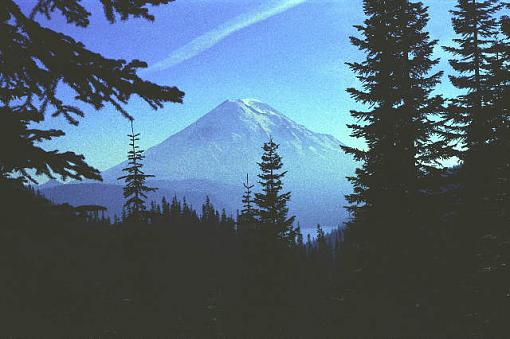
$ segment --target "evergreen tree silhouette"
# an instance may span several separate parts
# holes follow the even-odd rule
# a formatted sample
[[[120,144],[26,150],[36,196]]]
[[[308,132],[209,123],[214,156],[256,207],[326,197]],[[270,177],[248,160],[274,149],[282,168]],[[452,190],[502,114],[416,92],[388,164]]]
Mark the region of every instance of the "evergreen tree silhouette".
[[[325,252],[329,250],[329,247],[327,243],[326,235],[319,223],[316,227],[316,233],[317,239],[316,237],[318,251],[321,252]]]
[[[40,130],[28,126],[43,121],[48,114],[54,117],[63,116],[70,124],[77,125],[79,119],[85,116],[85,110],[74,104],[72,100],[77,100],[98,111],[109,103],[125,116],[131,117],[125,106],[132,96],[139,96],[153,109],[161,108],[165,102],[181,102],[184,94],[175,87],[163,86],[141,79],[136,73],[138,69],[148,67],[145,62],[138,60],[109,59],[86,48],[83,44],[64,34],[42,26],[37,20],[38,14],[50,19],[55,12],[64,17],[69,24],[81,27],[88,27],[90,14],[83,2],[75,1],[38,0],[29,15],[25,14],[14,0],[4,0],[0,17],[0,76],[3,80],[0,89],[0,111],[1,141],[10,145],[10,149],[2,154],[0,164],[0,174],[3,178],[19,176],[26,181],[36,181],[27,171],[34,170],[37,175],[45,175],[52,178],[56,175],[64,179],[100,179],[99,172],[86,164],[83,156],[56,150],[46,150],[36,146],[40,142],[65,135],[61,130]],[[154,20],[148,9],[148,5],[166,4],[171,0],[147,0],[123,2],[106,0],[101,2],[108,21],[112,23],[118,19],[125,20],[131,17],[139,17],[149,20]],[[73,92],[64,96],[57,88],[64,83]]]
[[[288,209],[287,204],[291,196],[291,192],[282,193],[283,187],[282,180],[287,171],[280,172],[283,165],[282,160],[277,152],[279,145],[275,143],[271,137],[262,147],[264,151],[261,160],[258,164],[261,172],[258,176],[260,180],[259,183],[262,187],[262,193],[255,193],[255,203],[257,206],[257,218],[263,230],[271,235],[274,239],[278,239],[286,241],[291,244],[295,244],[296,233],[293,224],[295,216],[288,217]]]
[[[202,223],[209,225],[218,225],[220,221],[220,218],[211,201],[210,200],[209,196],[206,196],[206,200],[202,206],[202,214],[201,219]]]
[[[409,227],[412,223],[403,221],[420,211],[419,196],[426,192],[422,178],[438,178],[441,171],[440,161],[449,158],[452,154],[448,141],[433,137],[443,135],[436,118],[443,112],[443,98],[431,93],[442,77],[442,72],[431,73],[432,68],[440,61],[431,57],[437,41],[431,39],[425,28],[429,19],[426,8],[421,2],[364,0],[364,11],[367,18],[363,25],[354,26],[361,33],[361,37],[351,37],[351,43],[367,55],[362,62],[347,63],[362,84],[362,88],[347,88],[348,93],[358,102],[367,106],[367,110],[362,111],[352,110],[351,114],[359,123],[349,125],[352,131],[352,137],[365,139],[367,145],[366,149],[342,146],[343,150],[363,165],[355,171],[355,176],[348,178],[354,187],[354,193],[347,196],[348,209],[353,216],[352,225],[357,223],[372,224],[371,237],[379,239],[387,233],[399,232],[396,228],[392,231],[381,226],[388,224],[397,227]],[[395,224],[396,217],[402,221]]]
[[[161,203],[161,212],[162,216],[166,217],[166,218],[170,217],[170,204],[167,200],[166,197],[163,196]]]
[[[316,228],[316,247],[317,273],[322,275],[322,281],[326,277],[331,270],[332,258],[332,249],[329,243],[328,244],[328,239],[322,227],[318,224]]]
[[[450,123],[450,138],[461,143],[462,147],[458,150],[458,156],[462,162],[460,170],[462,185],[464,210],[473,216],[483,214],[487,217],[487,212],[491,205],[490,192],[494,186],[495,178],[495,168],[499,154],[495,154],[493,147],[496,116],[494,78],[495,55],[497,43],[498,22],[496,15],[502,7],[501,0],[458,0],[456,7],[452,12],[452,23],[457,36],[454,40],[455,46],[448,46],[443,48],[455,57],[449,63],[458,74],[449,76],[451,83],[463,93],[451,101],[446,116]]]
[[[144,158],[143,152],[137,144],[140,134],[134,134],[133,122],[131,119],[131,132],[128,136],[130,139],[130,144],[131,149],[128,152],[128,166],[122,170],[127,173],[127,174],[118,178],[118,180],[124,180],[125,184],[123,192],[124,197],[126,200],[124,205],[128,213],[127,218],[132,220],[139,221],[145,220],[145,213],[146,209],[145,200],[147,197],[146,193],[157,190],[158,189],[146,186],[146,179],[155,176],[146,174],[142,170],[143,166],[142,162]]]
[[[253,190],[254,185],[250,184],[248,173],[246,176],[246,182],[243,183],[243,187],[245,188],[242,199],[243,207],[239,216],[238,221],[240,225],[254,226],[256,222],[256,211],[254,207],[254,202],[252,194],[253,193],[252,188]]]
[[[101,180],[100,172],[86,164],[83,156],[70,152],[48,151],[38,146],[38,143],[64,136],[64,131],[54,129],[44,130],[30,127],[31,124],[41,122],[45,117],[28,103],[18,106],[0,106],[0,125],[2,129],[0,136],[0,143],[10,146],[1,150],[0,163],[0,179],[17,178],[24,182],[38,183],[36,179],[30,174],[30,170],[37,176],[44,175],[54,180],[57,175],[63,180],[70,179],[80,180],[84,177],[90,179]]]
[[[172,202],[170,206],[170,213],[171,219],[177,222],[178,221],[179,221],[182,215],[182,213],[181,202],[178,200],[176,195],[174,195],[173,199],[172,197]],[[185,203],[185,198],[184,201]]]
[[[463,131],[466,138],[474,132],[469,125],[476,126],[478,119],[485,119],[488,126],[483,144],[470,150],[466,147],[466,157],[460,171],[460,175],[462,186],[461,195],[463,206],[458,223],[463,225],[465,229],[462,235],[463,242],[471,245],[464,252],[471,265],[471,273],[478,285],[476,289],[468,290],[471,301],[479,314],[480,322],[490,321],[492,326],[485,331],[486,336],[498,336],[505,332],[506,322],[493,314],[493,309],[509,310],[498,296],[504,294],[507,289],[501,282],[510,280],[510,271],[508,267],[510,260],[510,234],[508,226],[510,222],[510,62],[510,31],[506,28],[508,17],[499,17],[497,12],[487,12],[487,18],[491,24],[496,23],[495,27],[489,27],[497,33],[493,36],[487,36],[483,50],[487,67],[482,67],[480,72],[483,98],[481,111],[470,111],[475,115]],[[492,11],[497,10],[504,2],[495,2]],[[481,292],[483,300],[475,298]],[[505,7],[510,10],[510,2]],[[468,90],[468,94],[476,91]]]
[[[298,222],[298,226],[296,228],[296,243],[298,247],[302,248],[304,247],[304,243],[303,234],[302,234],[300,225]]]
[[[395,0],[388,1],[364,0],[363,5],[365,16],[364,24],[355,26],[360,37],[351,37],[351,43],[366,55],[362,61],[347,63],[361,83],[360,88],[348,88],[347,91],[356,102],[365,106],[365,110],[352,110],[351,115],[357,123],[350,125],[353,137],[362,139],[367,143],[365,148],[341,147],[362,164],[349,179],[354,188],[353,193],[346,197],[352,217],[347,224],[339,257],[341,261],[341,278],[346,290],[352,290],[359,294],[371,293],[378,294],[383,289],[393,299],[408,303],[423,291],[418,287],[428,276],[417,269],[428,253],[426,237],[427,215],[422,210],[429,211],[423,203],[430,200],[430,180],[435,186],[440,182],[443,169],[440,162],[454,154],[447,140],[440,138],[444,133],[440,118],[444,110],[442,97],[432,93],[444,73],[432,71],[439,61],[433,57],[433,51],[438,41],[432,40],[426,29],[429,18],[426,7],[419,1]],[[369,319],[386,307],[384,303],[373,303],[365,318]],[[387,313],[388,319],[387,326],[395,326],[399,315]],[[394,287],[400,284],[409,286],[407,293]]]
[[[489,82],[490,97],[489,104],[493,112],[491,119],[491,125],[493,136],[489,144],[492,162],[485,164],[493,167],[493,180],[485,183],[489,186],[488,194],[488,198],[490,205],[489,213],[493,214],[499,221],[510,222],[510,98],[510,17],[504,16],[498,20],[498,33],[491,50],[493,56],[490,58],[489,75]],[[510,2],[506,7],[510,10]]]
[[[225,209],[223,207],[221,214],[220,221],[222,224],[225,223],[229,222],[229,217],[228,217]]]
[[[505,84],[502,89],[501,96],[501,113],[496,135],[497,144],[500,148],[496,153],[504,155],[502,164],[498,169],[498,182],[497,189],[499,193],[499,201],[501,206],[500,210],[504,220],[510,220],[510,98],[510,16],[504,16],[501,21],[501,30],[503,34],[503,49],[501,52],[501,60],[503,58],[502,77]],[[510,10],[510,5],[508,2],[505,9]]]

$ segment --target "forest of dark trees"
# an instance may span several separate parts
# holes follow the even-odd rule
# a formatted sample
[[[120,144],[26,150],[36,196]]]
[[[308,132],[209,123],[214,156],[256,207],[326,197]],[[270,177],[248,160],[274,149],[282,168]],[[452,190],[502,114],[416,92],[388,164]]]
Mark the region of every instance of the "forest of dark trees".
[[[287,207],[293,196],[285,187],[285,156],[278,151],[278,140],[268,139],[261,148],[257,178],[238,173],[245,192],[241,198],[243,209],[233,216],[217,209],[207,196],[198,208],[171,196],[159,201],[147,201],[149,175],[143,171],[143,151],[138,146],[141,136],[127,104],[132,96],[140,97],[153,109],[161,109],[165,103],[183,103],[184,92],[175,87],[163,86],[141,79],[136,71],[147,67],[145,61],[108,59],[69,37],[39,25],[37,17],[65,16],[68,24],[86,28],[90,22],[86,2],[40,0],[30,13],[24,13],[14,0],[0,0],[0,337],[72,337],[295,338],[506,338],[510,332],[510,37],[510,4],[501,0],[458,0],[449,18],[456,33],[455,41],[437,41],[427,33],[428,9],[420,0],[363,0],[364,18],[349,41],[364,54],[364,58],[347,63],[361,85],[347,90],[355,102],[363,104],[364,110],[350,112],[356,123],[349,126],[353,137],[365,140],[366,148],[343,147],[360,165],[350,178],[354,191],[346,197],[351,218],[329,235],[317,224],[315,238],[305,237]],[[67,85],[77,99],[94,111],[111,104],[131,123],[127,166],[118,181],[124,183],[125,211],[113,220],[105,218],[103,206],[56,205],[40,195],[33,186],[43,177],[66,180],[101,179],[100,172],[87,164],[82,155],[41,148],[39,142],[65,136],[61,130],[39,130],[37,123],[60,115],[76,126],[88,111],[67,102],[57,89]],[[114,23],[136,17],[153,20],[149,7],[169,4],[172,0],[101,1],[107,21]],[[439,47],[449,53],[452,73],[445,77],[433,52]],[[458,89],[458,97],[443,97],[436,87],[447,80]],[[457,158],[459,165],[445,166]]]

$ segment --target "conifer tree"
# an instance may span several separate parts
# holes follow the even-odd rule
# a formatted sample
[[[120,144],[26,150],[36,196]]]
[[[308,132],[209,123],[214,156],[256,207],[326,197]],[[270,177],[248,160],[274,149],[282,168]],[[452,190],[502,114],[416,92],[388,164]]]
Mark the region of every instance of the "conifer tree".
[[[367,145],[365,149],[341,147],[363,165],[356,170],[356,175],[348,178],[354,187],[354,193],[347,196],[354,223],[371,220],[382,225],[395,222],[395,217],[404,218],[416,212],[422,177],[438,173],[440,160],[446,159],[451,153],[444,140],[432,141],[432,136],[441,132],[433,118],[442,111],[443,98],[430,94],[441,79],[442,72],[430,73],[439,60],[432,58],[433,49],[437,42],[431,39],[425,28],[429,19],[426,8],[422,3],[403,0],[382,1],[378,0],[364,0],[364,12],[367,17],[363,25],[355,26],[362,37],[351,37],[351,43],[366,54],[364,61],[347,63],[362,84],[361,88],[346,89],[356,101],[368,107],[365,111],[354,110],[350,113],[358,122],[349,126],[352,131],[351,136],[364,139]]]
[[[173,220],[176,221],[180,219],[182,215],[181,202],[178,200],[176,195],[173,196],[172,202],[170,206],[170,215]],[[185,198],[184,201],[185,203]]]
[[[378,291],[372,284],[375,280],[384,289],[404,299],[402,293],[394,288],[397,281],[414,287],[417,281],[416,264],[427,252],[426,243],[422,240],[429,234],[424,232],[427,215],[424,210],[433,203],[430,185],[439,186],[443,169],[440,162],[452,156],[447,140],[435,137],[443,133],[439,119],[444,111],[442,96],[432,94],[443,73],[432,71],[439,61],[433,57],[433,51],[438,41],[431,39],[426,29],[429,18],[426,8],[421,1],[398,0],[363,0],[365,17],[364,24],[355,26],[361,36],[351,38],[351,43],[365,54],[362,61],[347,63],[360,82],[360,87],[346,89],[352,98],[366,108],[351,111],[351,115],[356,122],[350,125],[352,137],[364,139],[366,146],[362,148],[342,147],[344,151],[361,164],[353,176],[347,178],[353,185],[353,193],[346,196],[352,218],[347,223],[338,264],[344,277],[352,276],[353,280],[345,279],[346,289],[367,289],[372,292]]]
[[[167,219],[170,215],[170,204],[164,195],[161,202],[161,212],[162,216],[167,217]]]
[[[183,203],[181,213],[182,221],[183,219],[184,223],[189,223],[191,219],[192,211],[192,210],[188,204],[186,198],[187,197],[183,197]]]
[[[324,231],[320,225],[319,223],[316,228],[317,243],[317,247],[319,252],[323,252],[328,250],[328,246],[326,236]]]
[[[44,175],[52,179],[58,176],[63,180],[69,179],[80,180],[84,177],[97,180],[101,180],[100,172],[86,164],[83,156],[70,152],[47,151],[37,145],[41,142],[65,136],[63,131],[54,129],[44,130],[32,127],[31,124],[42,122],[45,117],[29,104],[13,107],[3,106],[0,100],[0,125],[2,130],[0,134],[0,142],[4,145],[10,145],[0,151],[0,178],[9,179],[18,177],[24,182],[38,183],[30,171],[34,172],[36,176]]]
[[[452,22],[457,36],[454,40],[455,46],[443,47],[455,57],[449,63],[458,74],[450,76],[450,80],[455,87],[464,92],[452,101],[446,115],[451,124],[450,128],[453,132],[449,136],[461,143],[458,155],[462,162],[461,173],[463,192],[463,202],[466,210],[479,214],[481,208],[485,210],[491,206],[490,192],[494,187],[497,157],[503,155],[494,153],[493,143],[495,136],[497,112],[496,104],[497,90],[494,86],[495,76],[494,72],[495,68],[501,66],[495,53],[497,44],[498,21],[496,15],[502,6],[500,0],[458,0],[455,10],[450,11],[453,15]]]
[[[328,266],[332,263],[332,250],[329,244],[328,245],[328,240],[324,231],[320,225],[318,224],[316,228],[316,242],[317,250],[316,248],[317,259],[318,263],[317,263],[320,274],[325,274],[332,268]]]
[[[191,204],[188,204],[186,197],[183,197],[182,207],[181,210],[180,219],[183,225],[194,225],[199,223],[201,219]],[[180,203],[176,204],[176,208],[181,207]]]
[[[242,183],[245,189],[242,199],[243,207],[239,216],[238,219],[239,224],[244,225],[254,225],[256,222],[256,211],[254,207],[254,203],[252,195],[252,190],[254,185],[250,184],[248,173],[246,176],[246,182]]]
[[[221,225],[224,227],[224,230],[233,231],[235,230],[235,222],[232,216],[227,215],[227,213],[225,209],[223,208],[221,213],[220,220]]]
[[[131,149],[128,152],[128,166],[122,170],[127,173],[126,175],[119,177],[118,180],[124,180],[125,184],[123,193],[126,200],[124,206],[126,207],[129,219],[136,221],[143,221],[145,218],[144,213],[146,210],[145,200],[147,197],[146,193],[154,191],[157,189],[146,186],[146,179],[155,176],[146,174],[142,170],[143,166],[142,162],[144,158],[143,152],[137,144],[140,134],[134,134],[133,122],[131,119],[131,132],[128,136],[130,139],[130,144]]]
[[[296,228],[296,243],[298,247],[303,248],[304,246],[304,242],[303,235],[301,231],[301,228],[298,222],[298,226]]]
[[[225,209],[223,208],[221,213],[220,222],[223,224],[225,224],[229,222],[229,217],[228,217]]]
[[[306,247],[306,251],[308,256],[310,257],[312,255],[313,249],[313,243],[312,238],[310,233],[307,234]]]
[[[217,212],[214,207],[209,197],[210,196],[206,196],[206,200],[202,206],[202,213],[201,220],[204,224],[211,225],[215,225],[219,224],[220,220],[220,219]]]
[[[124,205],[122,208],[121,215],[121,219],[120,219],[122,223],[126,222],[127,220],[128,214],[126,210],[126,206]]]
[[[282,179],[287,172],[285,171],[281,172],[283,164],[282,159],[277,152],[279,145],[275,143],[270,136],[269,142],[264,143],[263,148],[264,152],[262,156],[262,161],[258,163],[261,172],[258,176],[260,180],[259,183],[262,187],[262,193],[255,193],[255,203],[257,206],[257,218],[263,230],[267,232],[272,238],[286,241],[290,244],[295,244],[296,233],[293,224],[295,216],[288,217],[288,209],[287,204],[291,196],[291,192],[282,193],[283,187]]]
[[[494,113],[492,117],[493,137],[489,146],[491,148],[490,152],[494,161],[492,164],[494,168],[494,179],[489,190],[489,198],[493,206],[489,212],[493,213],[504,222],[510,222],[510,18],[504,15],[498,22],[498,32],[497,39],[492,49],[493,57],[491,58],[490,71],[490,82],[491,99],[490,104]],[[507,3],[505,8],[510,9],[510,3]]]

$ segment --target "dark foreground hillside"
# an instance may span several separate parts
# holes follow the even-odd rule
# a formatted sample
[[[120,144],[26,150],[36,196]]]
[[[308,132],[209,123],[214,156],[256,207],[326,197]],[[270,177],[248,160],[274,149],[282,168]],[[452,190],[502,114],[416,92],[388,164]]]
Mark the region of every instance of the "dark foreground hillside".
[[[305,296],[300,294],[305,288],[298,264],[298,251],[283,252],[286,262],[255,249],[253,244],[245,246],[244,240],[234,232],[232,219],[213,213],[209,219],[198,218],[196,213],[181,205],[177,211],[174,207],[149,225],[120,224],[111,225],[99,220],[84,221],[69,207],[52,205],[28,191],[12,191],[2,216],[1,239],[2,276],[0,290],[0,313],[2,317],[2,335],[30,336],[106,335],[115,337],[163,335],[192,337],[259,336],[269,333],[304,333],[301,324],[308,324],[313,313],[300,314]]]
[[[416,337],[463,337],[492,335],[501,338],[508,328],[506,318],[510,309],[510,296],[502,294],[508,287],[508,274],[504,271],[490,272],[468,271],[475,264],[467,257],[448,256],[437,244],[434,255],[423,257],[413,268],[400,266],[403,262],[411,263],[409,258],[390,266],[381,259],[379,268],[368,265],[364,270],[356,267],[359,260],[348,244],[320,235],[315,245],[299,243],[291,249],[248,230],[235,230],[233,220],[204,204],[203,217],[177,202],[159,207],[161,212],[153,216],[151,224],[108,224],[92,215],[86,220],[69,207],[55,206],[25,190],[2,190],[2,221],[0,229],[1,272],[0,293],[1,335],[6,336],[85,336],[126,337],[154,336],[202,338],[207,337],[382,337],[386,335]],[[434,266],[440,255],[442,264]]]

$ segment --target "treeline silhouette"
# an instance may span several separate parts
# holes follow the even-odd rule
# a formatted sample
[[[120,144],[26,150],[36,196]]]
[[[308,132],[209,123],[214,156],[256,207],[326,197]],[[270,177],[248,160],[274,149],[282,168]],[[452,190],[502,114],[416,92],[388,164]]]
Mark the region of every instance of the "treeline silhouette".
[[[86,164],[83,157],[70,152],[46,151],[36,143],[64,135],[62,131],[32,129],[32,123],[42,121],[48,109],[74,123],[85,113],[58,97],[57,84],[66,83],[75,93],[77,99],[98,109],[109,102],[133,122],[125,107],[131,95],[138,95],[156,109],[166,102],[181,102],[183,93],[173,87],[164,87],[139,79],[135,69],[147,66],[142,62],[107,59],[62,34],[41,27],[34,17],[60,12],[70,24],[87,27],[89,12],[78,2],[39,1],[30,15],[25,15],[13,1],[9,0],[0,16],[1,99],[2,153],[0,160],[1,209],[0,244],[0,295],[1,333],[10,336],[85,336],[264,337],[506,337],[510,329],[507,318],[510,313],[510,19],[506,15],[510,5],[500,0],[459,0],[451,15],[456,37],[452,44],[443,48],[452,56],[450,82],[459,90],[457,98],[445,98],[436,92],[444,73],[435,71],[439,61],[432,55],[438,44],[427,32],[428,9],[421,1],[397,0],[363,0],[365,19],[350,42],[366,55],[361,61],[348,63],[361,85],[347,90],[355,100],[366,108],[350,112],[357,123],[350,125],[353,137],[365,140],[366,148],[343,147],[360,165],[350,179],[355,190],[347,198],[352,217],[343,228],[328,234],[318,225],[315,240],[304,237],[286,207],[292,195],[284,189],[285,172],[276,141],[271,138],[263,146],[256,185],[247,176],[242,198],[243,208],[235,217],[216,209],[207,197],[199,212],[185,202],[169,197],[160,202],[146,202],[146,193],[154,189],[145,184],[152,175],[143,173],[143,151],[136,146],[140,135],[131,130],[127,165],[124,177],[126,202],[123,215],[110,222],[101,206],[53,205],[26,185],[40,175],[66,179],[99,178],[99,172]],[[108,21],[136,16],[153,19],[145,5],[168,3],[164,1],[102,2]],[[460,160],[456,167],[445,167],[444,162],[453,159]]]
[[[372,335],[419,335],[457,337],[480,336],[504,337],[508,327],[504,320],[510,312],[509,230],[510,126],[510,41],[508,3],[497,0],[458,0],[452,12],[452,23],[456,36],[451,45],[442,48],[451,55],[450,64],[454,72],[449,77],[451,84],[459,90],[456,98],[445,98],[436,90],[444,74],[436,68],[440,61],[432,55],[438,44],[426,30],[429,19],[426,5],[419,1],[365,1],[364,5],[365,21],[356,27],[360,36],[351,37],[351,43],[366,55],[360,62],[347,63],[359,80],[360,86],[348,89],[350,96],[365,107],[350,113],[357,123],[350,125],[352,136],[366,140],[367,148],[342,147],[362,164],[349,179],[355,188],[353,194],[347,196],[352,217],[344,232],[340,260],[343,272],[340,276],[345,298],[364,308],[355,318],[364,319],[362,332]],[[456,158],[460,160],[460,166],[445,169],[444,161]]]
[[[67,336],[96,335],[117,337],[158,335],[194,337],[262,337],[270,335],[313,335],[316,331],[314,296],[323,286],[316,285],[319,271],[326,275],[326,267],[312,272],[307,258],[315,258],[317,250],[312,243],[290,246],[249,228],[240,229],[234,219],[223,211],[217,211],[207,197],[199,213],[184,200],[164,199],[159,203],[152,202],[145,212],[144,222],[127,217],[112,224],[100,217],[84,217],[79,210],[67,205],[53,205],[35,192],[15,185],[9,191],[1,229],[2,272],[0,313],[2,317],[2,334],[26,336]]]

